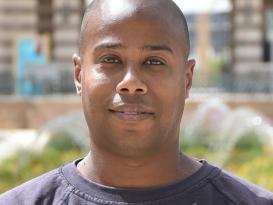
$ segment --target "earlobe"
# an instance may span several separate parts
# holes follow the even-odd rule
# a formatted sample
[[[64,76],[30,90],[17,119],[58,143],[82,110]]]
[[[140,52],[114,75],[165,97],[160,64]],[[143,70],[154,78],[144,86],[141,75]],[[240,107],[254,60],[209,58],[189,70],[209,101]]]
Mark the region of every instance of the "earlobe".
[[[189,92],[192,86],[192,81],[193,77],[194,69],[196,63],[195,60],[191,59],[192,60],[188,60],[186,66],[185,78],[185,82],[186,98],[190,97],[189,96]]]
[[[81,96],[82,90],[82,74],[81,61],[80,57],[76,54],[74,54],[72,58],[72,59],[74,66],[74,81],[76,89],[77,94]]]

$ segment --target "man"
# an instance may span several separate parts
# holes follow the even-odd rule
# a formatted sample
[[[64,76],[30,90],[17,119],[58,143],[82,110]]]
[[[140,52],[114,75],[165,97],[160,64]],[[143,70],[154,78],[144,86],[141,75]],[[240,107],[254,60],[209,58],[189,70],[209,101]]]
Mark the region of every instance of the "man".
[[[0,204],[24,204],[28,205],[63,204],[106,204],[153,204],[172,205],[185,204],[189,205],[214,204],[218,205],[235,204],[245,204],[266,205],[273,204],[273,194],[235,177],[209,164],[205,161],[199,161],[187,156],[179,151],[179,130],[185,102],[190,90],[195,62],[188,59],[189,51],[189,38],[185,18],[177,6],[170,0],[95,0],[86,11],[82,25],[80,43],[80,56],[74,55],[73,60],[75,67],[75,82],[77,93],[81,96],[84,111],[90,134],[90,147],[91,151],[84,159],[75,161],[26,183],[0,196]]]

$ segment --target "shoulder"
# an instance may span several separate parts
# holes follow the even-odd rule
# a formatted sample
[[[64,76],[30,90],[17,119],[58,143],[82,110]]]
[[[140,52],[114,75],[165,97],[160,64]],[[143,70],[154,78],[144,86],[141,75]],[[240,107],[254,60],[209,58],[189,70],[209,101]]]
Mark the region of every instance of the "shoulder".
[[[215,178],[211,179],[211,183],[214,185],[217,190],[227,197],[233,201],[239,203],[237,204],[242,204],[257,205],[255,204],[264,205],[273,205],[273,193],[270,192],[241,178],[230,173],[222,170],[219,175],[218,174]]]
[[[51,171],[29,181],[7,192],[0,195],[0,205],[9,204],[19,205],[29,204],[33,205],[40,204],[53,204],[53,200],[62,200],[68,187],[68,185],[66,181],[61,174],[60,169],[56,169]]]

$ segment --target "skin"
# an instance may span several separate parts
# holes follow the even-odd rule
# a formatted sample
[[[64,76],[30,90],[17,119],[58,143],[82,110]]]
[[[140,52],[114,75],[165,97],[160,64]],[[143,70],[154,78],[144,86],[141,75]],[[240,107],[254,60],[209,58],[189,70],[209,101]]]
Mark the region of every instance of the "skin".
[[[74,54],[73,61],[75,68],[75,83],[78,93],[81,97],[86,120],[90,134],[90,147],[92,151],[78,164],[78,169],[84,177],[94,182],[109,186],[127,188],[149,188],[163,186],[185,178],[197,171],[201,167],[200,163],[179,152],[179,135],[180,123],[184,108],[185,100],[188,96],[191,85],[195,61],[187,59],[188,50],[184,27],[173,13],[171,4],[164,0],[123,0],[109,1],[105,0],[97,2],[96,9],[88,17],[80,45],[81,52],[80,57]]]

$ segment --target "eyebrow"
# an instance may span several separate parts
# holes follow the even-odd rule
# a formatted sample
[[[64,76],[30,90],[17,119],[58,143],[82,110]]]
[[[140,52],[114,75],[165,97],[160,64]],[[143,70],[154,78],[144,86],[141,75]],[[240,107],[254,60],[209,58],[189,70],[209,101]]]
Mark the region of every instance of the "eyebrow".
[[[173,54],[173,50],[169,47],[166,45],[147,45],[143,47],[142,50],[155,51],[167,51],[172,54]]]
[[[165,45],[146,45],[142,47],[141,50],[154,51],[166,51],[172,54],[173,54],[173,51],[169,46]],[[122,49],[126,48],[125,46],[120,43],[116,43],[106,42],[100,44],[95,47],[95,51],[103,49]]]
[[[106,49],[116,49],[125,48],[125,46],[124,46],[120,43],[112,43],[108,42],[106,43],[102,43],[96,46],[94,50],[97,51],[95,50]]]

